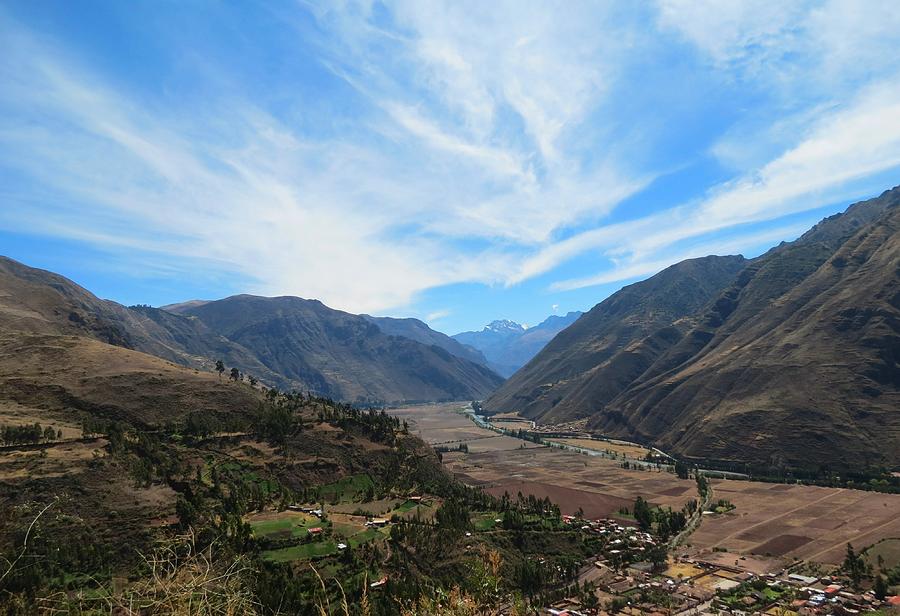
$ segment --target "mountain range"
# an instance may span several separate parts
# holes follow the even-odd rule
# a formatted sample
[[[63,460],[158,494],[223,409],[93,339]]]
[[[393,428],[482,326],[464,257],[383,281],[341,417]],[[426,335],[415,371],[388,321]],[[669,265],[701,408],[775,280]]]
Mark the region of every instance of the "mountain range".
[[[679,455],[700,460],[745,461],[781,466],[828,468],[893,467],[900,461],[900,187],[851,206],[843,213],[825,219],[795,241],[783,243],[754,259],[714,256],[681,262],[642,282],[625,287],[602,302],[561,333],[484,402],[488,413],[515,411],[546,424],[583,419],[590,431],[648,442]]]
[[[198,370],[212,371],[217,360],[267,384],[288,390],[297,389],[356,403],[389,403],[483,398],[503,380],[484,366],[449,353],[443,347],[385,333],[368,318],[331,309],[320,302],[292,297],[267,298],[244,295],[208,302],[194,301],[161,309],[144,306],[127,307],[98,297],[64,277],[27,266],[7,258],[0,258],[0,323],[10,344],[20,343],[24,336],[36,336],[52,347],[62,335],[75,354],[89,347],[95,353],[121,354],[121,350],[135,351]],[[3,375],[15,380],[13,366]],[[55,372],[55,361],[49,361],[48,370]]]
[[[488,366],[502,376],[509,377],[536,355],[556,334],[570,325],[581,316],[582,312],[572,311],[563,316],[552,315],[535,327],[527,327],[510,320],[495,320],[479,331],[462,332],[451,336],[454,340],[478,351],[486,358]]]

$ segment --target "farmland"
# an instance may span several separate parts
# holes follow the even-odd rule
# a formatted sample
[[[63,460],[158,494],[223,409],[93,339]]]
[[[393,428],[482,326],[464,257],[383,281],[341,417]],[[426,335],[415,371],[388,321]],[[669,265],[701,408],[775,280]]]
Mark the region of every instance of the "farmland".
[[[391,411],[409,422],[411,431],[430,443],[441,442],[466,443],[469,453],[454,451],[443,453],[443,464],[459,479],[495,495],[521,493],[550,498],[559,505],[563,513],[572,514],[581,508],[587,517],[616,516],[621,507],[630,507],[639,494],[655,505],[676,508],[698,495],[693,480],[681,480],[666,471],[625,469],[620,461],[537,445],[480,428],[467,417],[456,412],[460,406],[448,404],[404,408]],[[780,562],[798,559],[833,564],[841,561],[848,541],[861,549],[887,537],[900,537],[900,496],[846,489],[732,480],[712,480],[714,499],[729,499],[737,508],[727,513],[705,515],[699,529],[690,536],[691,551],[735,562],[735,555],[757,555],[760,568],[774,567]],[[890,554],[893,547],[890,543],[882,548]],[[598,441],[600,448],[608,448],[608,442]]]
[[[555,443],[618,455],[624,458],[643,460],[651,450],[636,444],[627,443],[620,441],[616,441],[585,438],[550,438],[549,441]]]
[[[900,521],[895,514],[900,508],[900,495],[895,495],[846,489],[727,480],[713,480],[715,498],[726,498],[736,505],[736,509],[730,513],[705,517],[702,526],[690,537],[694,546],[706,548],[723,548],[733,552],[796,558],[826,563],[838,563],[843,558],[847,542],[859,547],[869,546],[883,538],[900,536]]]

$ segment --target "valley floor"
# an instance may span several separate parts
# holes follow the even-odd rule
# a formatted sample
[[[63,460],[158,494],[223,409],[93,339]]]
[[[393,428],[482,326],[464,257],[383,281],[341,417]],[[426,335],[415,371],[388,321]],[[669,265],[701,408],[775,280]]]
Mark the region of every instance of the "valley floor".
[[[443,464],[460,480],[495,495],[520,493],[552,498],[566,515],[582,510],[586,518],[620,517],[619,509],[630,507],[638,495],[656,505],[678,509],[697,495],[694,480],[682,480],[666,470],[623,468],[627,453],[618,458],[582,455],[574,451],[548,447],[500,434],[474,424],[457,403],[427,405],[391,410],[410,424],[410,431],[442,451]],[[712,480],[715,500],[725,498],[737,507],[731,512],[704,515],[700,528],[687,540],[696,555],[734,560],[755,555],[762,569],[775,569],[796,559],[836,565],[842,560],[848,542],[861,549],[888,537],[900,537],[900,495],[831,488],[737,480]]]

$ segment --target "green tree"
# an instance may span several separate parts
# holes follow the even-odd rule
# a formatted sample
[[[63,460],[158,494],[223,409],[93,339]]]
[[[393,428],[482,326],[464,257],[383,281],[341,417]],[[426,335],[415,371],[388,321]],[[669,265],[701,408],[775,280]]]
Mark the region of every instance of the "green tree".
[[[220,379],[222,375],[225,371],[225,367],[224,364],[222,360],[217,360],[215,365],[215,369],[219,376]]]
[[[233,367],[230,372],[230,379],[236,382],[241,379],[240,378],[240,372],[237,367]]]
[[[660,544],[652,547],[647,554],[648,560],[652,563],[654,570],[660,570],[667,561],[668,555],[668,551],[665,544]]]
[[[851,580],[854,587],[858,588],[866,569],[865,564],[861,555],[856,553],[852,545],[849,542],[847,545],[845,558],[843,562],[842,568]]]
[[[887,585],[883,576],[880,574],[876,576],[873,588],[873,591],[877,599],[881,600],[883,601],[887,595],[888,589]]]
[[[635,501],[633,509],[633,515],[640,528],[645,532],[651,530],[653,517],[648,502],[640,496],[638,496]]]

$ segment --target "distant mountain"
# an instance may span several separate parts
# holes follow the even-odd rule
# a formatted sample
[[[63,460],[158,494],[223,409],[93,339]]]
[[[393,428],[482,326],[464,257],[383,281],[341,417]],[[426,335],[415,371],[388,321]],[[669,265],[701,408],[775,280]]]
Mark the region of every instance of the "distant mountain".
[[[456,356],[486,367],[490,366],[489,362],[481,352],[471,346],[465,345],[442,333],[432,329],[425,323],[417,319],[410,318],[377,317],[365,315],[360,315],[378,326],[380,330],[389,335],[404,337],[428,345],[435,345]]]
[[[572,311],[563,316],[552,315],[535,327],[527,328],[513,321],[507,320],[495,320],[478,332],[462,332],[451,337],[457,341],[478,350],[487,358],[489,365],[499,374],[508,378],[533,357],[559,332],[581,317],[582,312]]]
[[[242,296],[211,302],[188,302],[170,308],[175,312],[144,306],[127,307],[97,297],[66,278],[0,256],[0,327],[23,332],[84,336],[122,348],[139,351],[186,366],[211,371],[218,359],[268,384],[285,389],[302,389],[348,401],[426,401],[456,399],[481,399],[503,381],[500,377],[481,365],[456,357],[440,347],[386,334],[364,318],[328,308],[319,302],[294,298],[262,298]]]
[[[400,402],[475,399],[482,399],[501,383],[502,379],[489,369],[451,353],[438,344],[425,344],[409,338],[387,334],[369,318],[332,309],[318,301],[291,297],[266,298],[248,295],[237,296],[180,308],[181,316],[194,317],[211,330],[252,351],[262,364],[288,381],[291,387],[310,390],[339,399],[358,402]]]
[[[900,187],[873,199],[853,205],[846,212],[825,219],[793,243],[783,243],[749,262],[736,257],[709,257],[680,263],[647,280],[624,289],[602,302],[559,336],[484,403],[491,412],[516,410],[545,423],[587,416],[590,430],[654,443],[662,448],[691,458],[816,468],[894,467],[900,463]]]

